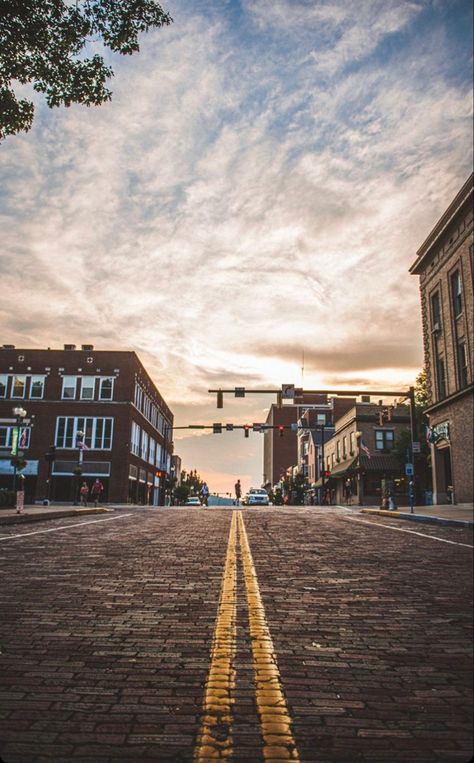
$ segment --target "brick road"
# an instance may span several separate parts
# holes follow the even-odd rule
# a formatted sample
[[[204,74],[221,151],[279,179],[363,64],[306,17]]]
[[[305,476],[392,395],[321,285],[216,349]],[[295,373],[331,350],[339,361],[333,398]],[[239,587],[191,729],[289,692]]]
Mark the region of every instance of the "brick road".
[[[6,763],[37,761],[192,761],[198,735],[232,512],[225,509],[179,509],[116,513],[107,517],[61,519],[0,529],[1,612],[0,635],[0,754]],[[472,752],[472,531],[427,525],[407,528],[403,520],[357,516],[315,508],[288,509],[260,508],[242,511],[298,753],[302,763],[470,761]],[[232,741],[232,763],[259,763],[265,759],[257,710],[244,582],[239,554],[237,585],[237,633]]]

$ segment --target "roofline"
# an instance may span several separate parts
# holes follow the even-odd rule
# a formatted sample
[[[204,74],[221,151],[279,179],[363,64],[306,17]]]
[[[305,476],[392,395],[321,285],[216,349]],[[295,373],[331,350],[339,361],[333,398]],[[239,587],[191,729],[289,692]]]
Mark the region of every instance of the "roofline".
[[[466,202],[473,191],[473,187],[474,173],[472,173],[436,224],[420,247],[417,252],[417,259],[409,269],[410,274],[418,274],[423,271],[423,267],[426,263],[427,256],[434,245],[458,212],[462,205]]]

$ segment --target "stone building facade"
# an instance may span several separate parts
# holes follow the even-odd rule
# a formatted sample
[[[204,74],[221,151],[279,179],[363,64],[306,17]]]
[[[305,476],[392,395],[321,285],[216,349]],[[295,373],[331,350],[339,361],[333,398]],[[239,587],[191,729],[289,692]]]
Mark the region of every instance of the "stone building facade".
[[[459,502],[471,502],[473,498],[473,372],[474,350],[473,322],[474,308],[473,288],[474,266],[473,223],[473,176],[471,175],[446,210],[417,252],[417,258],[409,272],[420,277],[420,290],[425,364],[430,395],[430,404],[426,411],[429,418],[433,476],[433,498],[436,503]]]
[[[126,351],[96,351],[92,345],[82,345],[81,350],[72,345],[65,345],[63,350],[45,349],[19,349],[5,344],[0,350],[0,487],[11,488],[16,476],[11,463],[13,450],[27,463],[19,472],[24,475],[25,492],[28,501],[47,498],[59,502],[77,501],[78,481],[86,481],[90,487],[95,478],[99,478],[104,486],[102,498],[109,502],[150,504],[155,505],[163,502],[165,478],[170,472],[173,414],[135,353]],[[26,421],[20,427],[13,410],[24,409]],[[53,459],[47,460],[46,454],[53,454]]]

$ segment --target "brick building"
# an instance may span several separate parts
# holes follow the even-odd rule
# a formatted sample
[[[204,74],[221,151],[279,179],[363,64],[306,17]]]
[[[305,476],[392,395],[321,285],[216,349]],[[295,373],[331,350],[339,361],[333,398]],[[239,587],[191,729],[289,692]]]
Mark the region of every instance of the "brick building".
[[[293,426],[295,430],[285,429],[281,438],[278,429],[269,429],[264,432],[264,446],[263,483],[272,487],[279,482],[280,478],[286,474],[288,468],[296,465],[298,460],[297,422],[308,408],[327,404],[327,395],[304,393],[295,396],[293,403],[284,403],[281,408],[274,404],[271,405],[265,424],[271,427],[286,426]]]
[[[473,292],[474,259],[473,244],[473,176],[471,175],[446,210],[417,252],[417,259],[410,269],[410,274],[419,275],[425,363],[431,403],[426,411],[429,418],[431,440],[434,502],[445,503],[452,499],[457,502],[471,502],[473,498],[473,370],[474,347],[473,326],[474,305]]]
[[[344,484],[348,478],[351,482],[354,500],[361,504],[381,505],[384,487],[389,486],[394,493],[397,502],[406,501],[408,489],[402,465],[392,452],[397,435],[403,430],[410,427],[409,407],[402,405],[390,406],[390,420],[384,419],[382,424],[379,418],[381,412],[387,408],[368,399],[351,406],[336,422],[333,436],[324,444],[325,471],[331,475],[325,478],[326,487],[332,491],[335,501],[339,503],[344,502]],[[315,486],[321,488],[323,480],[319,479]]]
[[[90,345],[83,345],[79,351],[74,345],[65,345],[63,350],[40,349],[17,349],[9,344],[0,348],[0,487],[12,488],[13,470],[11,462],[17,432],[19,454],[28,464],[20,471],[25,477],[26,500],[42,499],[49,495],[53,501],[66,502],[77,499],[78,480],[85,481],[90,485],[97,476],[104,485],[103,501],[123,503],[127,502],[157,505],[164,499],[164,480],[170,469],[173,415],[135,353],[126,351],[97,351]],[[20,406],[25,410],[29,425],[20,426],[12,411]],[[53,451],[55,459],[48,463],[44,454]]]

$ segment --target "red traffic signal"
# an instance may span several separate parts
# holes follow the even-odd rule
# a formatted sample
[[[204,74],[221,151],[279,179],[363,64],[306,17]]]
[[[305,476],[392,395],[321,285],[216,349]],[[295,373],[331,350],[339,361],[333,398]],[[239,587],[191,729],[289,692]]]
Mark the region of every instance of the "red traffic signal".
[[[247,439],[249,436],[249,429],[250,429],[249,425],[244,425],[244,435]]]
[[[284,433],[285,426],[281,425],[278,428],[280,438],[281,437],[283,437]]]

